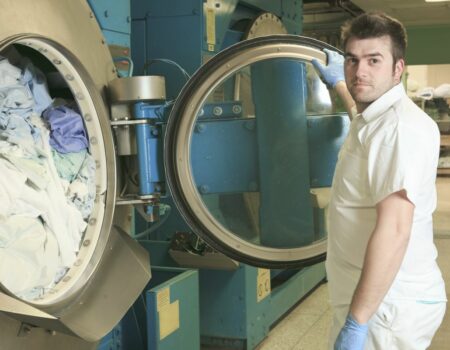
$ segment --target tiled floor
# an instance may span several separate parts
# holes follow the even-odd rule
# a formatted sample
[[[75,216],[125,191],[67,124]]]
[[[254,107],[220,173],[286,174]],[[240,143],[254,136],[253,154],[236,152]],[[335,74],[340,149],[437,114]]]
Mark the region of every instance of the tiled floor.
[[[331,322],[331,310],[328,303],[327,287],[325,283],[301,303],[288,315],[271,330],[268,337],[258,346],[256,350],[323,350],[327,349],[329,326]],[[438,262],[446,282],[448,299],[450,300],[450,177],[438,179],[437,185],[438,191],[438,207],[435,214],[435,242],[439,252]],[[444,321],[432,342],[430,350],[450,350],[450,312],[449,307]]]

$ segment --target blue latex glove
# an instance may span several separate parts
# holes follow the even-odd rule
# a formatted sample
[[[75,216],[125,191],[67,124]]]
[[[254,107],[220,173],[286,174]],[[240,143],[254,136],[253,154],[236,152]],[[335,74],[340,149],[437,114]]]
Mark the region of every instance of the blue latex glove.
[[[344,327],[342,328],[334,345],[334,350],[363,350],[365,342],[367,337],[368,331],[368,324],[360,324],[349,314],[347,317]]]
[[[327,54],[327,58],[328,62],[327,66],[322,65],[317,59],[312,59],[311,62],[327,85],[334,88],[336,84],[340,81],[345,81],[343,63],[344,65],[344,57],[338,53],[338,52],[326,49],[322,50]]]

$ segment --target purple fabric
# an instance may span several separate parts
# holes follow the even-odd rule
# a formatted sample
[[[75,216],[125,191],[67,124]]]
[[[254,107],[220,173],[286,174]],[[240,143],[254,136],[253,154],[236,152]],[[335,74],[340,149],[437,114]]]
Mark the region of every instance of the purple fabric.
[[[65,106],[59,106],[57,107],[49,107],[43,114],[43,116],[50,126],[50,145],[56,150],[61,153],[79,152],[89,147],[89,143],[87,137],[87,133],[84,127],[83,121],[80,115],[73,110]]]

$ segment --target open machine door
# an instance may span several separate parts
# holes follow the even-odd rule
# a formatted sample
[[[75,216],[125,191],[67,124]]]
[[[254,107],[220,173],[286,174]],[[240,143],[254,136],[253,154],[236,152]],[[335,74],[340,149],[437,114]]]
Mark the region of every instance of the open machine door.
[[[73,339],[91,342],[99,340],[113,328],[129,308],[150,279],[150,267],[148,254],[120,228],[114,225],[117,177],[115,152],[108,111],[103,94],[110,81],[117,76],[112,59],[91,9],[85,1],[61,0],[21,1],[2,1],[0,14],[1,96],[1,151],[0,160],[3,176],[0,187],[0,327],[1,348],[59,348],[72,349]],[[72,199],[56,196],[60,193],[68,193],[70,189],[55,184],[56,169],[49,164],[48,130],[43,124],[38,104],[48,108],[48,98],[43,91],[44,85],[48,85],[50,103],[56,106],[67,105],[78,113],[85,128],[87,144],[81,164],[87,164],[79,189],[72,192]],[[18,337],[20,323],[52,332],[68,334],[76,337],[59,338],[59,347],[45,337],[34,337],[31,342]],[[77,215],[73,213],[84,193],[87,198]],[[20,70],[29,72],[29,81],[20,76]],[[40,93],[40,102],[29,102]],[[35,141],[27,144],[24,140],[31,136]],[[67,211],[73,214],[70,220]],[[6,178],[6,169],[10,177]]]
[[[336,99],[321,81],[310,62],[314,58],[325,64],[326,56],[321,49],[336,49],[322,42],[304,37],[288,35],[271,35],[249,39],[229,47],[212,58],[191,77],[178,97],[170,115],[165,136],[165,164],[167,181],[178,208],[194,233],[215,249],[236,260],[259,267],[278,268],[307,266],[321,261],[325,258],[327,242],[326,237],[325,211],[338,151],[348,129],[349,122],[342,106],[337,106]]]

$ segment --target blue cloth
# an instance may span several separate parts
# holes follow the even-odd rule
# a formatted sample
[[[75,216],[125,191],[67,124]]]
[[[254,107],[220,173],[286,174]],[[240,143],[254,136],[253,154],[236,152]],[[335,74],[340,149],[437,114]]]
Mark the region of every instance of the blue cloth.
[[[340,332],[336,341],[334,345],[334,350],[363,350],[365,342],[367,337],[368,331],[368,324],[360,324],[349,314],[347,318],[344,326]]]
[[[23,116],[29,114],[32,110],[34,103],[33,97],[29,89],[20,81],[21,71],[18,67],[11,65],[7,59],[0,57],[0,112],[3,114],[14,114]]]
[[[45,77],[43,73],[32,64],[28,59],[24,59],[25,63],[25,68],[21,80],[22,83],[29,88],[30,91],[34,98],[34,102],[33,110],[40,115],[42,112],[52,104],[52,99],[49,95]]]
[[[43,114],[44,119],[49,123],[51,132],[50,133],[50,145],[60,153],[76,153],[88,148],[89,145],[87,137],[88,137],[81,116],[75,111],[65,106],[60,106],[56,107],[49,107]]]
[[[345,81],[344,70],[344,57],[338,53],[338,52],[326,49],[322,50],[327,54],[328,62],[327,66],[322,65],[317,59],[312,59],[311,62],[316,69],[320,74],[325,83],[333,88],[340,81]]]
[[[53,159],[56,169],[58,173],[59,177],[71,183],[75,179],[81,168],[85,159],[87,151],[86,150],[76,153],[70,153],[62,154],[53,149],[52,152]]]

